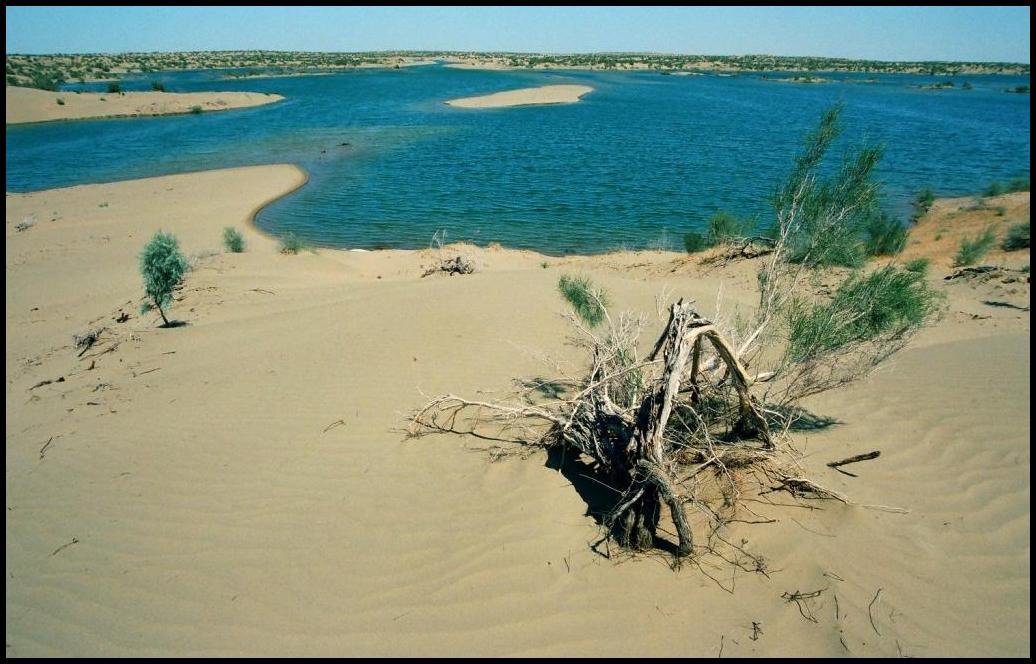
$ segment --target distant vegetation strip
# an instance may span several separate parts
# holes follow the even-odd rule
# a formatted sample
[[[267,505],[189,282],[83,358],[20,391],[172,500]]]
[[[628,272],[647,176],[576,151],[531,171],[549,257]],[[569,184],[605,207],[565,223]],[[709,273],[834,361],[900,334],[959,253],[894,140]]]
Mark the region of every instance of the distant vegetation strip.
[[[1024,63],[986,62],[873,61],[836,58],[741,55],[730,56],[624,53],[570,54],[566,55],[492,52],[480,53],[449,51],[319,52],[271,51],[200,51],[196,52],[102,54],[58,54],[44,55],[10,54],[6,56],[6,83],[10,85],[55,90],[63,83],[114,79],[126,74],[184,70],[258,68],[294,72],[372,67],[400,67],[430,60],[440,60],[476,67],[520,69],[568,68],[598,70],[729,71],[820,71],[886,73],[916,73],[933,75],[1000,74],[1029,75],[1029,65]]]

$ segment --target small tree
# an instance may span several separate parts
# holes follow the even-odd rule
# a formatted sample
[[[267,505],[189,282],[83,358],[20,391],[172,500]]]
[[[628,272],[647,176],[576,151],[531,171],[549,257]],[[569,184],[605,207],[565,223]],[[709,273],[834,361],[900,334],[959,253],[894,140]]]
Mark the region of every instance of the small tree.
[[[182,279],[188,268],[188,261],[179,249],[177,238],[171,234],[158,232],[145,246],[140,258],[140,266],[146,294],[155,308],[159,311],[165,326],[169,325],[164,309],[169,306],[173,289]]]

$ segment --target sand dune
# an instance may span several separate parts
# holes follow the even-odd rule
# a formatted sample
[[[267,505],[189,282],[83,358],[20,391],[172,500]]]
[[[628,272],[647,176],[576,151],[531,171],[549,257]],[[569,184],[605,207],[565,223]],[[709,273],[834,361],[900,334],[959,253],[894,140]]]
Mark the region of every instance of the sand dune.
[[[721,283],[726,305],[753,306],[755,265],[746,261],[718,269],[677,254],[646,252],[555,259],[521,251],[466,248],[485,268],[466,277],[419,277],[436,255],[428,251],[277,253],[277,243],[247,226],[256,207],[304,183],[304,174],[289,165],[190,174],[6,196],[6,655],[73,655],[534,655],[723,656],[1029,655],[1029,312],[982,305],[989,289],[1016,288],[1009,296],[1028,303],[1028,284],[943,283],[940,268],[931,278],[948,292],[948,315],[870,379],[808,404],[842,424],[795,438],[816,478],[862,503],[907,508],[908,515],[821,502],[819,510],[758,504],[759,515],[777,523],[733,525],[727,536],[767,558],[771,576],[738,572],[715,558],[674,571],[660,555],[615,564],[588,549],[599,533],[582,494],[539,453],[493,461],[489,441],[441,436],[405,441],[403,414],[439,391],[508,393],[514,378],[550,374],[541,352],[574,369],[582,363],[553,287],[561,272],[585,272],[610,290],[617,308],[653,313],[662,284],[711,313]],[[158,330],[156,314],[140,317],[137,252],[158,228],[174,232],[196,263],[170,313],[188,326]],[[96,349],[79,359],[71,346],[72,335],[99,324],[111,329]],[[827,461],[873,449],[883,456],[855,467],[855,480],[824,466]],[[218,254],[221,227],[239,226],[249,245],[245,254]],[[781,593],[824,589],[810,606],[818,622],[807,621]],[[14,226],[32,215],[36,223],[21,232]]]
[[[263,105],[282,100],[281,95],[249,92],[206,92],[184,93],[152,92],[100,93],[53,92],[28,88],[8,86],[6,90],[6,124],[110,117],[148,116],[192,113],[197,106],[203,112],[218,111]]]
[[[549,85],[545,86],[500,92],[487,95],[448,100],[446,104],[461,108],[496,108],[518,106],[557,104],[578,102],[585,95],[593,91],[593,87],[581,85]]]

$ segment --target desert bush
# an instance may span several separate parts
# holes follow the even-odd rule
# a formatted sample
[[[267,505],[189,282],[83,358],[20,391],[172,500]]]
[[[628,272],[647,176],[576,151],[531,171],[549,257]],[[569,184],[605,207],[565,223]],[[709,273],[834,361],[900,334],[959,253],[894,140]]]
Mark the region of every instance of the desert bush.
[[[685,234],[684,239],[685,250],[690,254],[700,252],[710,247],[705,237],[701,234],[693,231]]]
[[[779,252],[777,258],[811,267],[838,265],[855,266],[862,264],[864,257],[859,234],[866,220],[876,212],[878,185],[872,180],[873,172],[883,154],[883,148],[876,146],[864,146],[847,153],[838,172],[827,179],[821,177],[821,166],[825,155],[841,131],[839,121],[842,106],[838,104],[824,112],[817,129],[807,137],[805,150],[795,159],[795,165],[789,177],[777,190],[774,196],[774,206],[777,213],[778,241],[787,246],[787,253]]]
[[[954,266],[959,267],[973,264],[985,256],[985,255],[995,244],[996,238],[992,228],[988,228],[980,235],[973,238],[966,237],[962,239],[957,253],[954,260]]]
[[[922,273],[887,266],[870,274],[852,276],[840,285],[830,302],[818,304],[795,300],[789,309],[787,359],[793,363],[812,362],[829,353],[840,350],[851,344],[872,341],[884,335],[900,337],[921,327],[937,310],[938,295],[928,287]]]
[[[1013,251],[1030,248],[1030,226],[1029,222],[1024,222],[1010,227],[1004,239],[1001,244],[1001,248],[1005,251]]]
[[[991,197],[998,196],[1006,192],[1005,186],[998,181],[994,181],[983,190],[982,195],[986,197]]]
[[[913,273],[926,274],[930,265],[930,259],[926,257],[920,257],[911,260],[904,264],[904,269]]]
[[[151,90],[159,92],[165,92],[166,90],[165,86],[163,82],[154,79],[151,83]]]
[[[200,105],[196,105],[191,107],[190,112],[192,114],[200,114],[204,111]]]
[[[1009,181],[1006,187],[1006,192],[1020,192],[1024,191],[1026,192],[1030,190],[1030,179],[1026,176],[1021,178],[1015,178]]]
[[[57,105],[61,106],[65,105],[66,101],[62,98],[57,98],[56,101]]]
[[[171,234],[158,232],[145,246],[140,258],[140,268],[144,281],[145,293],[150,300],[150,304],[157,308],[165,325],[170,325],[164,309],[170,305],[173,290],[182,279],[188,268],[187,260],[180,250],[177,239]]]
[[[929,211],[935,199],[934,191],[930,187],[926,187],[919,191],[912,203],[913,212],[911,220],[914,224]]]
[[[710,246],[737,239],[750,233],[754,225],[752,219],[743,219],[725,211],[721,210],[713,214],[708,221],[708,230],[706,240]]]
[[[596,288],[587,276],[574,277],[569,275],[562,275],[558,282],[557,287],[562,296],[573,308],[578,317],[590,327],[596,327],[604,320],[609,300],[607,293],[602,289]]]
[[[120,84],[116,82],[110,82],[107,86],[107,92],[113,94],[123,92]]]
[[[289,254],[297,254],[301,251],[306,248],[306,246],[302,239],[293,232],[289,232],[281,239],[280,252],[282,253]]]
[[[867,221],[864,227],[864,250],[868,256],[879,256],[894,255],[900,253],[906,246],[908,232],[906,227],[886,213],[882,211],[871,216]]]
[[[226,250],[233,253],[240,253],[244,251],[245,247],[245,242],[243,237],[235,228],[228,226],[223,229],[223,243]]]

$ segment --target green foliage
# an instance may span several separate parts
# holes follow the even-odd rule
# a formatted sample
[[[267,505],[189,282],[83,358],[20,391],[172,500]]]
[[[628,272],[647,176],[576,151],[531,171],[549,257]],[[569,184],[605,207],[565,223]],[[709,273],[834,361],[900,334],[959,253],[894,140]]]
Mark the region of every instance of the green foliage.
[[[65,100],[62,98],[57,98],[56,101],[57,105],[61,106],[65,105]]]
[[[1021,192],[1023,191],[1028,192],[1030,189],[1030,180],[1027,176],[1022,178],[1015,178],[1009,181],[1006,187],[1006,192]]]
[[[144,282],[145,292],[160,313],[164,322],[169,324],[164,311],[170,305],[173,289],[182,279],[188,268],[188,262],[179,249],[177,238],[171,234],[159,232],[146,245],[140,257],[140,267]]]
[[[200,105],[191,106],[190,113],[195,114],[200,114],[204,111]]]
[[[909,272],[923,274],[927,273],[930,265],[930,259],[926,257],[920,257],[908,261],[903,268]]]
[[[954,266],[957,267],[972,265],[983,257],[995,244],[996,238],[992,228],[987,228],[982,234],[974,238],[962,238],[960,246],[954,260]]]
[[[822,179],[819,172],[825,155],[840,132],[839,118],[842,110],[840,103],[823,112],[818,128],[807,136],[805,148],[795,159],[795,165],[789,177],[775,192],[774,201],[778,222],[788,228],[789,260],[810,267],[838,265],[855,266],[861,265],[865,257],[859,235],[867,220],[877,213],[878,186],[872,179],[873,171],[883,155],[883,148],[876,146],[864,146],[847,154],[839,171],[833,177]]]
[[[691,231],[685,234],[684,241],[686,251],[690,254],[696,253],[704,250],[710,247],[705,237],[699,233]]]
[[[228,226],[223,229],[223,243],[226,250],[233,253],[240,253],[244,251],[245,247],[245,242],[243,237],[235,228]]]
[[[289,232],[281,239],[280,252],[283,253],[297,254],[301,251],[306,248],[305,243],[293,232]]]
[[[558,289],[564,299],[570,303],[578,317],[591,327],[596,327],[604,319],[609,302],[609,297],[603,289],[595,288],[588,276],[573,277],[568,275],[561,275],[557,285]]]
[[[817,304],[798,300],[793,302],[788,311],[789,341],[785,358],[794,363],[815,361],[852,345],[881,339],[890,340],[903,337],[924,325],[938,310],[939,295],[929,288],[922,273],[887,266],[868,275],[855,275],[846,280],[837,290],[830,302]]]
[[[911,219],[912,223],[915,223],[928,212],[934,202],[935,198],[934,192],[930,187],[926,187],[919,191],[912,203],[913,211]]]
[[[908,232],[906,227],[897,220],[882,211],[871,216],[867,221],[864,228],[864,250],[868,256],[879,256],[894,255],[900,253],[906,246]]]
[[[984,190],[982,195],[986,197],[992,197],[1001,195],[1006,192],[1005,188],[999,181],[994,181]]]
[[[158,80],[152,80],[151,83],[151,90],[159,92],[165,92],[166,90],[164,83]]]
[[[107,86],[107,92],[113,94],[123,92],[120,84],[116,82],[110,82]]]
[[[753,220],[739,218],[725,211],[721,210],[713,214],[708,221],[707,243],[711,246],[739,238],[749,234],[754,226]]]
[[[1001,244],[1001,248],[1005,251],[1013,251],[1030,248],[1030,224],[1027,220],[1026,222],[1011,226]]]

